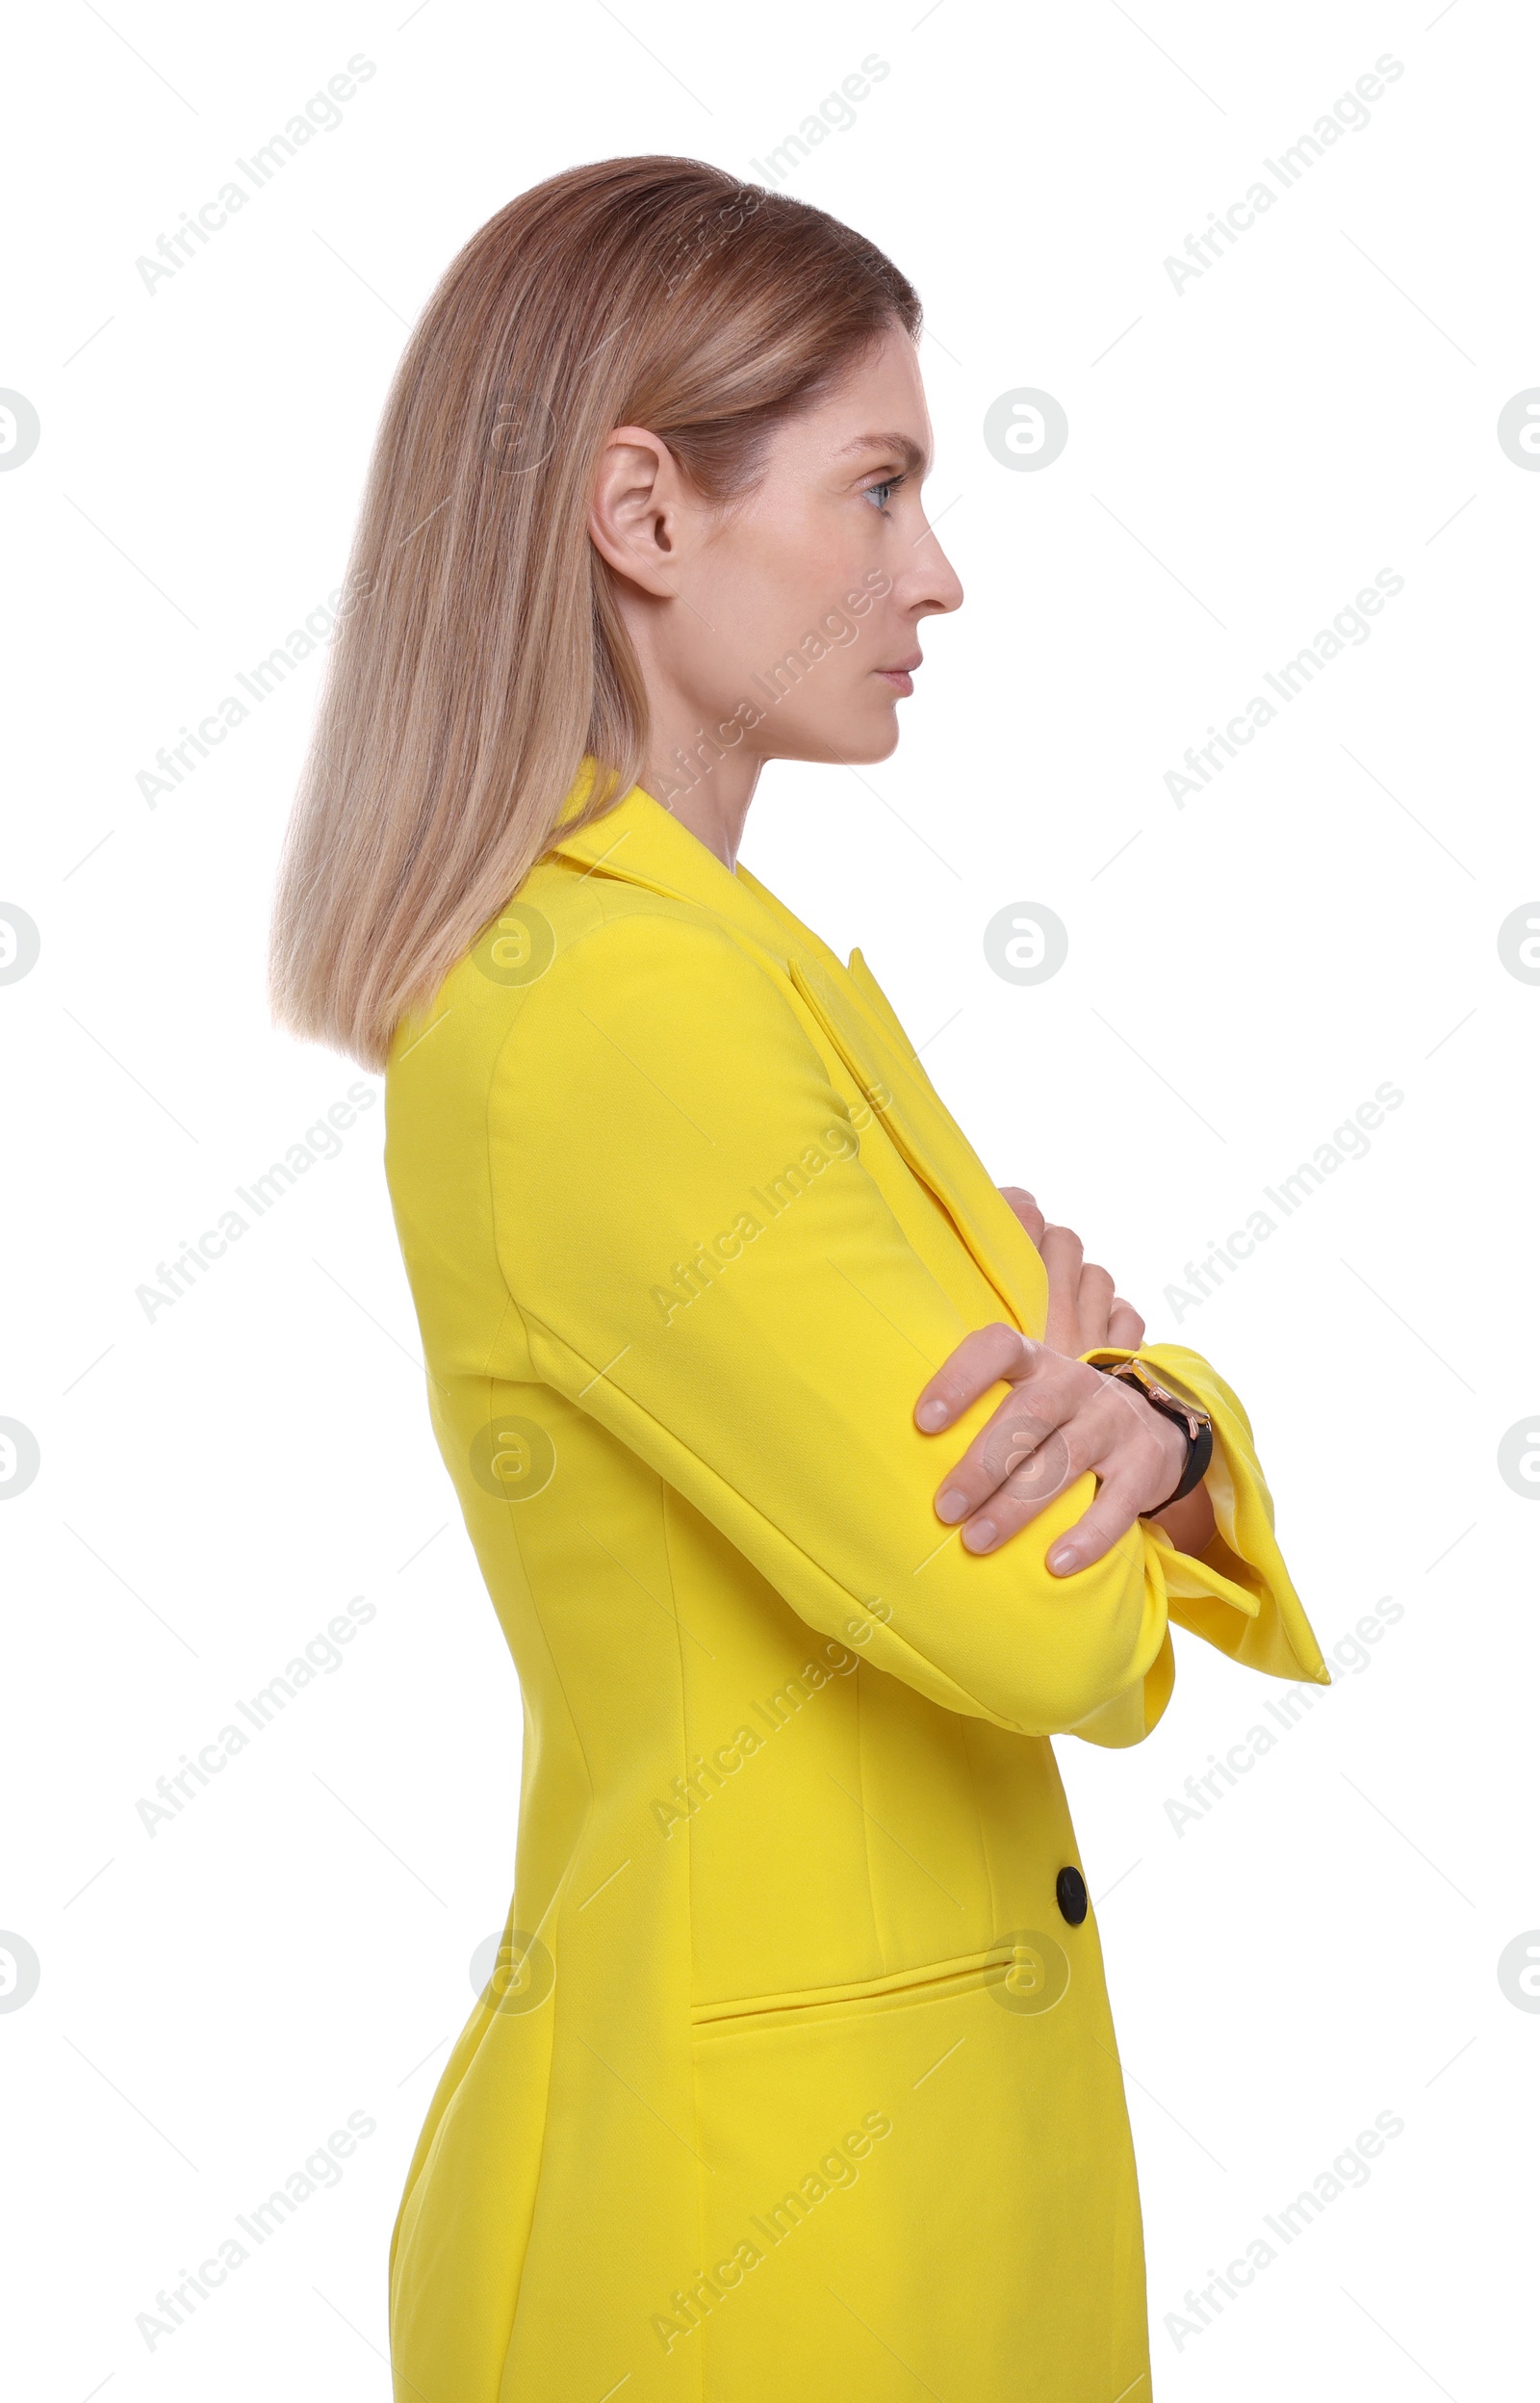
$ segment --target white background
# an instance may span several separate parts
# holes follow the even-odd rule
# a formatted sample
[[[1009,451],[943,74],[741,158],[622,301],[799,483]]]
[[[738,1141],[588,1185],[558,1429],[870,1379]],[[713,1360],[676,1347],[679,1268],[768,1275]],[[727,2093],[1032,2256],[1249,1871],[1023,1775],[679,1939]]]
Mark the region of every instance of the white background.
[[[772,769],[751,814],[745,861],[842,950],[859,942],[987,1163],[1082,1231],[1152,1327],[1201,1348],[1248,1402],[1293,1570],[1328,1654],[1384,1594],[1403,1613],[1271,1753],[1179,1834],[1165,1805],[1285,1693],[1181,1637],[1177,1694],[1151,1741],[1123,1755],[1059,1744],[1104,1936],[1141,2160],[1157,2394],[1175,2399],[1514,2394],[1528,2354],[1539,2021],[1500,1990],[1499,1954],[1540,1919],[1535,1859],[1533,1511],[1498,1474],[1499,1440],[1539,1404],[1530,1220],[1537,988],[1503,969],[1496,930],[1538,892],[1532,717],[1539,481],[1501,450],[1498,411],[1540,377],[1532,249],[1538,21],[1515,0],[1230,8],[1200,0],[880,7],[331,5],[225,9],[70,0],[13,28],[6,137],[9,299],[0,378],[39,412],[36,455],[2,476],[12,811],[1,895],[41,929],[38,967],[0,991],[9,1098],[9,1298],[0,1410],[35,1433],[42,1468],[6,1506],[3,1925],[37,1952],[38,1990],[0,2021],[10,2138],[0,2239],[14,2296],[0,2341],[18,2398],[385,2397],[385,2249],[412,2142],[512,1884],[520,1734],[518,1688],[431,1437],[372,1110],[195,1285],[150,1319],[136,1293],[359,1077],[352,1066],[272,1035],[262,986],[271,880],[324,649],[152,807],[136,780],[337,587],[377,413],[407,328],[461,242],[514,193],[580,159],[687,151],[746,174],[872,53],[891,70],[785,181],[881,242],[921,288],[938,459],[929,496],[968,601],[932,627],[898,756],[870,772]],[[338,1667],[151,1836],[136,1807],[357,1593],[375,1607]],[[1405,588],[1246,751],[1178,809],[1163,779],[1384,568]],[[355,2110],[377,2123],[345,2171],[153,2349],[135,2322]],[[325,132],[153,292],[135,265],[358,53],[376,66]],[[1219,1292],[1185,1309],[1168,1290],[1385,1081],[1405,1100]],[[1382,2110],[1405,2122],[1379,2160],[1197,2335],[1165,2322]],[[1164,265],[1388,52],[1405,72],[1251,229],[1178,292]],[[984,446],[985,410],[1015,387],[1052,392],[1071,431],[1052,467],[1015,474]],[[1016,902],[1047,904],[1070,930],[1067,965],[1035,988],[991,973],[982,929]]]

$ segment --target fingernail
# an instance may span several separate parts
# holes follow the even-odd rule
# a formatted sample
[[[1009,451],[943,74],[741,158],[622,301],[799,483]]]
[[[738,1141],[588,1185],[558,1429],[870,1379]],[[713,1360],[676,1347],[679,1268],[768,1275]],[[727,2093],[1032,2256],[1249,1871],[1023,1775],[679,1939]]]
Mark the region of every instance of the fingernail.
[[[960,1489],[948,1489],[939,1496],[936,1505],[937,1515],[947,1522],[952,1523],[966,1516],[970,1506],[967,1496]]]
[[[986,1551],[995,1543],[998,1531],[994,1523],[986,1518],[978,1520],[963,1533],[963,1543],[971,1550],[978,1552]]]
[[[937,1431],[946,1424],[951,1414],[948,1405],[943,1401],[937,1399],[921,1405],[915,1412],[917,1424],[926,1432]]]
[[[1049,1568],[1054,1574],[1065,1574],[1074,1569],[1078,1564],[1080,1556],[1076,1548],[1067,1542],[1055,1545],[1046,1556],[1046,1562]]]

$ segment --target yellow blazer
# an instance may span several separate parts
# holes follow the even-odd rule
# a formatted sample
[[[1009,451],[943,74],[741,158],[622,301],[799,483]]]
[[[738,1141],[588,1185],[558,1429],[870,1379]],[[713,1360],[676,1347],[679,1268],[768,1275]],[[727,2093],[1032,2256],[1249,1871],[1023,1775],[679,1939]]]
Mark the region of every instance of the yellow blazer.
[[[394,1046],[387,1074],[387,1176],[424,1340],[433,1423],[518,1670],[525,1718],[517,1880],[501,1959],[448,2060],[412,2160],[391,2247],[392,2340],[398,2403],[894,2403],[929,2390],[954,2403],[1106,2403],[1148,2393],[1142,2235],[1134,2164],[1099,1951],[1050,1737],[1126,1745],[1148,1733],[1172,1689],[1172,1620],[1260,1671],[1329,1682],[1273,1537],[1271,1506],[1238,1399],[1195,1353],[1156,1345],[1144,1357],[1215,1416],[1217,1541],[1199,1562],[1141,1525],[1101,1563],[1055,1580],[1043,1555],[1095,1490],[1085,1476],[997,1555],[973,1558],[933,1513],[933,1492],[1000,1393],[941,1438],[915,1430],[916,1392],[966,1331],[997,1319],[1040,1335],[1047,1287],[1039,1253],[938,1098],[859,951],[847,967],[741,866],[732,872],[640,788],[598,823],[562,838]]]

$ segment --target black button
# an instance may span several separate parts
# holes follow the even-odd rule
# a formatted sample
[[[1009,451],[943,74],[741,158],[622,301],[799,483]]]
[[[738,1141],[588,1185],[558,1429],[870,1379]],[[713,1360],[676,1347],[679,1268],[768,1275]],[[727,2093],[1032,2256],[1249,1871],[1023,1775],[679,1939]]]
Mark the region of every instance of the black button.
[[[1058,1873],[1056,1891],[1059,1911],[1070,1925],[1078,1926],[1085,1921],[1089,1906],[1088,1891],[1081,1872],[1075,1866],[1066,1866]]]

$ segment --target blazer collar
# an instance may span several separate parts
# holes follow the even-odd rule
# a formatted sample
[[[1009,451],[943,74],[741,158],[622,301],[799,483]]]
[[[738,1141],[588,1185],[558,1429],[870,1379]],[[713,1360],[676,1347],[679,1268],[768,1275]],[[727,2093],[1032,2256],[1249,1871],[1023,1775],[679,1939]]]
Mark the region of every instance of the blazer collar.
[[[929,1080],[898,1019],[858,949],[846,964],[741,866],[732,871],[656,799],[637,787],[605,814],[567,834],[559,830],[549,848],[589,873],[616,878],[707,909],[760,947],[784,960],[791,982],[911,1168],[946,1213],[1010,1317],[1022,1331],[1040,1337],[1046,1322],[1047,1278],[1037,1250]]]
[[[611,877],[707,909],[777,954],[783,955],[786,944],[775,916],[765,910],[747,872],[729,870],[710,849],[639,785],[604,814],[568,833],[559,826],[548,849],[596,875]],[[581,802],[581,779],[567,802],[564,816]]]

